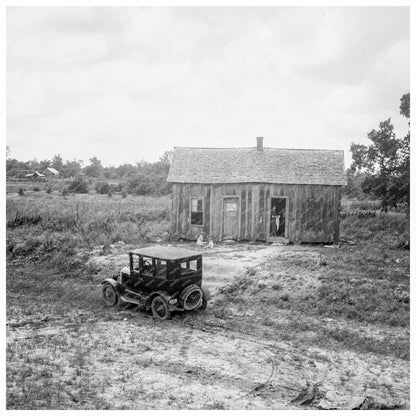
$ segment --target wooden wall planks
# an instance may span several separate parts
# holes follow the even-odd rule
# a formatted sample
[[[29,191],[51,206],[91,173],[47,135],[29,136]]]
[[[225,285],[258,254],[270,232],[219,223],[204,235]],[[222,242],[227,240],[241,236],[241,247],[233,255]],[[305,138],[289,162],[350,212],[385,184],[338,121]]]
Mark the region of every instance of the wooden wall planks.
[[[238,211],[240,216],[240,239],[247,240],[266,240],[269,234],[270,214],[270,201],[272,197],[288,197],[288,239],[293,242],[321,242],[339,244],[340,218],[341,186],[319,185],[244,184],[188,184],[174,183],[172,187],[172,200],[171,233],[172,237],[195,240],[202,230],[217,241],[222,239],[223,200],[224,196],[237,196],[239,201]],[[190,222],[190,197],[204,197],[204,223],[203,227],[192,226]]]

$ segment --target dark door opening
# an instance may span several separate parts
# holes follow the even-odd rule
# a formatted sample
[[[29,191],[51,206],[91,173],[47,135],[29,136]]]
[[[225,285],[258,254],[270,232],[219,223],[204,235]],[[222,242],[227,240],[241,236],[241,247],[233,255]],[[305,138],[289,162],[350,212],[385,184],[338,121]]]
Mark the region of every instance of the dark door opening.
[[[286,198],[272,198],[271,201],[270,229],[270,237],[286,237]]]

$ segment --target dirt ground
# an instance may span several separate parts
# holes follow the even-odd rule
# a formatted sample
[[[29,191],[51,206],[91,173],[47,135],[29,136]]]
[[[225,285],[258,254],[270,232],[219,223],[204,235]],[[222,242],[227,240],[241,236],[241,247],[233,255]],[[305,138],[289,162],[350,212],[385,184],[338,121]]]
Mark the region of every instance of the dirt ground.
[[[274,278],[288,290],[307,291],[320,284],[313,273],[302,285],[290,278],[290,270],[279,270],[278,274],[271,277],[260,271],[266,263],[277,256],[284,258],[295,256],[316,263],[324,251],[337,249],[305,246],[235,244],[217,246],[212,249],[204,249],[203,278],[213,295],[207,310],[188,314],[176,314],[171,321],[161,322],[135,308],[119,307],[107,309],[100,303],[101,289],[98,281],[87,289],[96,294],[97,306],[96,311],[78,309],[66,317],[39,315],[22,323],[17,306],[8,316],[7,349],[11,351],[8,371],[18,368],[28,368],[25,377],[34,377],[37,381],[32,391],[22,391],[16,377],[7,386],[8,397],[16,401],[38,394],[39,390],[48,389],[54,394],[39,394],[37,408],[84,409],[283,409],[299,408],[299,404],[290,403],[307,384],[316,385],[322,394],[301,408],[328,408],[347,409],[359,405],[367,396],[379,402],[409,407],[409,362],[395,357],[336,348],[329,344],[326,348],[310,345],[307,331],[289,340],[284,332],[269,334],[265,330],[244,331],[244,319],[261,320],[265,317],[253,315],[253,310],[227,308],[226,316],[217,314],[217,299],[221,297],[224,286],[249,269],[256,271],[262,285],[271,285]],[[111,253],[104,255],[97,248],[90,261],[115,272],[126,265],[128,246],[120,244],[111,246]],[[407,330],[363,324],[357,329],[375,337],[390,331],[392,336]],[[334,319],[324,319],[321,324],[336,328],[344,328],[352,323]],[[286,322],[292,318],[282,310],[282,315],[274,318]]]

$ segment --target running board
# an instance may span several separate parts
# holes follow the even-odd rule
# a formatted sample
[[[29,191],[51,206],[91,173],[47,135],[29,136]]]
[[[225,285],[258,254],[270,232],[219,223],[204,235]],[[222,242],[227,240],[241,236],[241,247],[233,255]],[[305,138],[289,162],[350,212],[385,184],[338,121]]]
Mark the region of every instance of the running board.
[[[120,295],[120,299],[125,302],[130,303],[136,304],[144,307],[147,302],[145,301],[140,301],[139,299],[127,296]]]

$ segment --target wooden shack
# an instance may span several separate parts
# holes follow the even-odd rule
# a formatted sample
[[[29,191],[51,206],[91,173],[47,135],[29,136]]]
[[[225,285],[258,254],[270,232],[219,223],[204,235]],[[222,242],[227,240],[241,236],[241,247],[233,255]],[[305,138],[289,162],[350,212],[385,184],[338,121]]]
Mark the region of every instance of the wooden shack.
[[[50,167],[47,167],[43,172],[44,176],[48,178],[58,178],[60,175],[59,171],[54,168]]]
[[[25,175],[25,178],[33,180],[45,180],[45,175],[42,174],[37,171],[35,171],[31,173]]]
[[[273,148],[263,147],[263,138],[259,137],[255,148],[190,148],[180,147],[174,148],[173,157],[168,179],[172,184],[171,237],[195,240],[203,232],[215,241],[232,240],[247,240],[276,241],[282,239],[292,242],[327,243],[339,244],[341,187],[346,184],[343,151],[335,150],[309,150]]]

